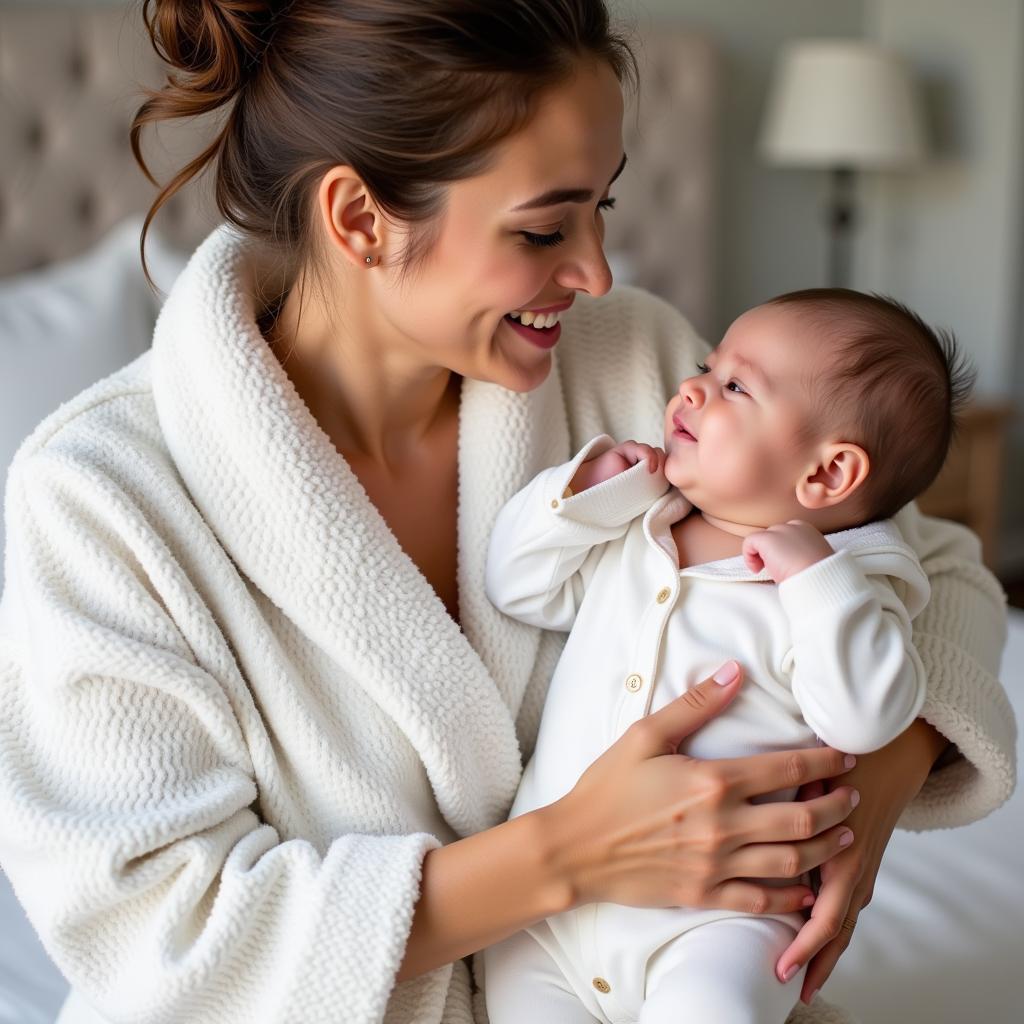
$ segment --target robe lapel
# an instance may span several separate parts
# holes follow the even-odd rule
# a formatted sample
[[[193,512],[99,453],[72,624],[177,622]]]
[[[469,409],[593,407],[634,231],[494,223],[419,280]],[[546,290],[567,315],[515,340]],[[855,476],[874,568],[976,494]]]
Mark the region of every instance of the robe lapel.
[[[172,456],[198,508],[239,570],[349,673],[405,734],[422,758],[443,816],[463,836],[503,820],[521,773],[512,713],[532,663],[537,637],[491,610],[483,591],[483,561],[491,522],[506,495],[510,496],[550,445],[539,444],[533,409],[546,410],[545,425],[550,434],[558,383],[544,395],[517,396],[487,385],[466,382],[460,419],[459,575],[466,634],[448,615],[441,600],[402,549],[350,469],[312,417],[257,328],[252,295],[258,269],[256,250],[229,225],[222,225],[198,248],[166,301],[155,330],[153,352],[154,394],[160,421]]]
[[[542,469],[570,458],[569,433],[556,363],[544,385],[526,394],[513,393],[495,385],[468,380],[463,381],[460,415],[459,463],[459,570],[460,616],[465,634],[483,661],[513,719],[517,716],[532,671],[543,631],[503,615],[489,602],[484,589],[486,556],[494,522],[501,507]]]

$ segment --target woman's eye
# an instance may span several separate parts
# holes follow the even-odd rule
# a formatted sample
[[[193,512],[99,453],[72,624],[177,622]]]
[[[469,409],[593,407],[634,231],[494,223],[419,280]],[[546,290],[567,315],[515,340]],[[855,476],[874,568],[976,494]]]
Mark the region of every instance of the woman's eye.
[[[608,197],[601,200],[597,204],[599,209],[604,210],[614,210],[616,203],[616,199],[613,197]]]
[[[526,240],[529,244],[541,247],[556,246],[564,241],[564,236],[560,230],[550,234],[541,234],[525,231],[519,232]]]

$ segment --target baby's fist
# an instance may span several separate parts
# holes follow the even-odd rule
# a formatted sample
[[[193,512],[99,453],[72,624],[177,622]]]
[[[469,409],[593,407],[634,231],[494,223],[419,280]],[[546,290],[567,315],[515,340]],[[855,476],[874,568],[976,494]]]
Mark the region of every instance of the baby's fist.
[[[576,494],[623,472],[641,461],[646,461],[648,472],[652,473],[663,471],[666,454],[661,448],[630,440],[619,443],[602,454],[582,463],[570,485],[572,492]]]
[[[749,569],[755,573],[764,568],[776,583],[781,583],[792,576],[831,555],[835,552],[819,531],[809,523],[799,520],[792,520],[784,524],[775,525],[747,536],[742,544],[742,554]]]

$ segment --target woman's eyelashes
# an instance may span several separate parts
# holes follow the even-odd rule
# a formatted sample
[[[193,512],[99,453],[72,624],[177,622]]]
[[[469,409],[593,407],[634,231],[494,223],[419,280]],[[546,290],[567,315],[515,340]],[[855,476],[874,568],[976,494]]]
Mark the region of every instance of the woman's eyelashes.
[[[560,244],[566,239],[561,230],[546,234],[524,231],[519,232],[530,245],[541,247],[555,246]],[[598,201],[597,208],[602,211],[609,211],[615,208],[615,197],[609,197]]]

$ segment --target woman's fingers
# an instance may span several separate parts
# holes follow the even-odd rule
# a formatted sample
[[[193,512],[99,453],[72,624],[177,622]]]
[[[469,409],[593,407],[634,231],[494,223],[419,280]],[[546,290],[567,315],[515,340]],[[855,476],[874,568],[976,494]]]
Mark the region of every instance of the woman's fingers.
[[[743,808],[736,816],[737,822],[742,822],[734,834],[739,844],[797,841],[809,839],[844,821],[859,801],[859,795],[852,787],[844,786],[830,793],[802,801],[755,805]]]
[[[856,764],[856,757],[828,747],[809,748],[767,753],[743,758],[719,760],[713,762],[723,774],[724,781],[734,786],[737,793],[747,797],[763,795],[781,790],[797,788],[815,780],[825,779],[844,774]]]
[[[808,886],[796,885],[777,888],[739,880],[729,880],[711,890],[708,895],[706,906],[752,914],[787,913],[799,911],[811,905],[815,897]]]
[[[802,998],[809,1002],[849,943],[860,907],[853,902],[853,894],[860,875],[859,859],[850,855],[834,859],[822,873],[822,884],[809,918],[776,964],[776,975],[784,981],[830,944],[834,947],[831,964],[823,964],[805,979]]]
[[[796,878],[805,872],[824,863],[853,842],[853,832],[845,826],[837,826],[811,839],[793,843],[775,843],[753,844],[740,847],[726,859],[725,867],[730,877]]]
[[[730,661],[721,666],[714,676],[691,688],[662,708],[633,724],[625,735],[634,746],[634,754],[644,758],[663,754],[676,754],[681,741],[710,719],[721,713],[737,694],[742,673],[738,662]]]

